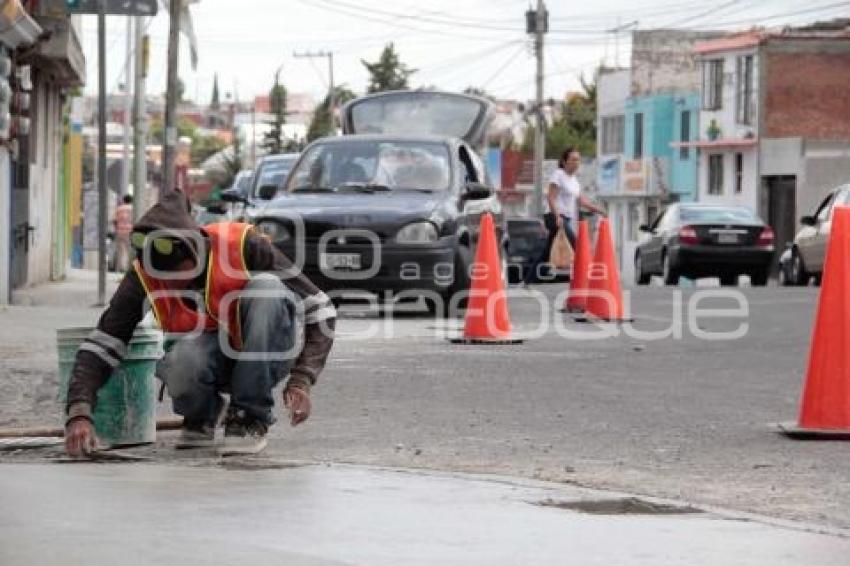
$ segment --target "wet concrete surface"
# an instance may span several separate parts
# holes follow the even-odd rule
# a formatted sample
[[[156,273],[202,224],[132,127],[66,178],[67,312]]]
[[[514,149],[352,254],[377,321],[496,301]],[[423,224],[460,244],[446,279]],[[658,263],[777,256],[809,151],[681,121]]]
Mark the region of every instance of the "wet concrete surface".
[[[546,483],[348,466],[305,465],[258,466],[250,461],[231,461],[227,467],[203,465],[121,464],[0,464],[0,563],[5,566],[44,564],[81,565],[85,564],[274,565],[529,564],[741,566],[752,565],[847,565],[850,552],[850,538],[711,513],[653,513],[659,502],[638,505],[645,513],[621,512],[622,506],[592,504],[616,497],[612,494]],[[551,502],[567,505],[585,501],[587,509],[609,509],[612,514],[566,510]],[[635,509],[635,500],[624,508]]]

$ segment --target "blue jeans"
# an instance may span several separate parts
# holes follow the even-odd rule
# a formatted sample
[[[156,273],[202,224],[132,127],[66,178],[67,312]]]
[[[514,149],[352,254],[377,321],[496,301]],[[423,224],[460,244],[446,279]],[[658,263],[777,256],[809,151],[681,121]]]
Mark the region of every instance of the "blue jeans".
[[[196,337],[180,339],[158,364],[157,375],[165,384],[172,399],[174,411],[183,416],[188,423],[214,425],[223,403],[222,391],[230,391],[230,406],[242,410],[250,417],[269,425],[273,423],[273,389],[289,372],[294,356],[283,358],[281,354],[288,353],[294,348],[296,337],[295,304],[292,293],[277,276],[269,274],[261,274],[253,277],[243,290],[272,296],[246,296],[238,299],[243,341],[241,352],[249,354],[270,353],[261,360],[229,358],[221,349],[218,332],[205,332]]]
[[[538,272],[541,266],[549,263],[549,257],[553,243],[558,232],[558,228],[554,214],[547,212],[544,216],[544,223],[548,231],[548,237],[545,245],[539,257],[533,262],[524,278],[524,283],[531,283],[537,281],[539,273]],[[563,225],[567,238],[574,250],[576,243],[576,237],[571,224],[571,219],[561,214]]]

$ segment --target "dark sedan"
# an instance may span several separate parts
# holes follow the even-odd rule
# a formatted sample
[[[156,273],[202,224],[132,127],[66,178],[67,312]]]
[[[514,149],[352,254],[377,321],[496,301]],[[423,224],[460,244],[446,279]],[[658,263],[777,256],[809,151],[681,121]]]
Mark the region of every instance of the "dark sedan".
[[[486,212],[493,213],[502,250],[508,245],[499,200],[487,183],[486,169],[476,151],[492,112],[490,102],[471,96],[418,91],[385,93],[355,100],[344,109],[344,136],[317,140],[305,149],[282,188],[260,187],[260,198],[278,196],[252,215],[252,221],[284,252],[298,262],[313,281],[326,291],[368,291],[381,296],[424,297],[444,314],[454,292],[467,290],[481,216]]]
[[[507,218],[507,227],[509,238],[508,273],[508,281],[512,283],[518,283],[522,281],[529,270],[540,256],[546,244],[548,233],[541,219],[521,217]]]
[[[723,286],[736,285],[739,275],[749,275],[753,285],[762,286],[767,283],[774,253],[774,232],[748,208],[741,206],[730,206],[707,204],[674,204],[665,209],[652,224],[640,228],[650,236],[638,246],[635,256],[635,278],[638,285],[648,285],[652,275],[661,275],[665,284],[676,285],[682,276],[691,278],[719,277]]]

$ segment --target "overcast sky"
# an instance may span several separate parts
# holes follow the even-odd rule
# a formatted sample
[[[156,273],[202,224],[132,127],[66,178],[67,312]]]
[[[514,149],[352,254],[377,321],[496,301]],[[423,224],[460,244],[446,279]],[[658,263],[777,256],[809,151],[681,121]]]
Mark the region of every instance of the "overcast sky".
[[[411,78],[412,86],[433,85],[445,90],[461,90],[468,86],[482,87],[500,97],[523,99],[534,97],[534,61],[523,18],[530,0],[217,0],[202,0],[191,7],[198,43],[200,62],[196,72],[191,69],[185,41],[181,41],[181,77],[186,84],[187,96],[206,104],[210,98],[214,74],[218,74],[222,97],[236,90],[240,99],[268,92],[276,69],[283,64],[282,80],[291,91],[312,93],[318,99],[327,92],[327,60],[294,59],[293,51],[327,50],[334,51],[335,81],[363,93],[369,79],[360,59],[376,60],[384,44],[393,40],[404,64],[419,70]],[[629,30],[615,36],[611,28],[631,25],[643,29],[670,27],[697,29],[738,29],[756,25],[778,26],[850,15],[850,1],[750,0],[596,0],[592,2],[549,0],[550,26],[545,53],[546,97],[562,97],[566,91],[576,90],[581,73],[589,75],[600,62],[629,64]],[[166,74],[167,14],[162,10],[150,23],[151,61],[148,92],[163,92]],[[112,16],[107,23],[108,81],[110,91],[116,91],[124,65],[126,17]],[[96,93],[96,17],[84,16],[84,44],[88,70],[87,92]]]

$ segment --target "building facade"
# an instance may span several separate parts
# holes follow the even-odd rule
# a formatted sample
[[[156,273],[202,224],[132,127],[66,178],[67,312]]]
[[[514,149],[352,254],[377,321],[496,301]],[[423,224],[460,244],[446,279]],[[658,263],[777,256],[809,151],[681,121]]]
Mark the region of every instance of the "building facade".
[[[700,67],[693,48],[697,43],[719,36],[714,32],[699,32],[668,30],[649,30],[634,32],[630,70],[601,71],[598,81],[598,136],[600,197],[608,206],[623,277],[630,278],[633,274],[634,251],[641,238],[639,225],[651,222],[665,202],[692,201],[697,199],[697,154],[695,150],[671,147],[672,142],[688,142],[696,138],[700,104]]]
[[[701,43],[695,49],[702,67],[702,85],[699,139],[679,146],[690,147],[699,152],[699,200],[706,202],[742,204],[757,212],[776,232],[778,254],[792,240],[798,228],[797,218],[813,211],[831,189],[850,182],[850,30],[850,20],[839,25],[823,24],[779,31],[754,30]]]
[[[80,42],[80,18],[68,15],[63,1],[21,2],[17,0],[7,0],[2,12],[3,24],[0,39],[12,62],[12,80],[16,107],[8,140],[0,152],[0,192],[10,195],[0,205],[0,225],[4,228],[0,246],[0,304],[10,303],[13,289],[63,277],[70,253],[70,232],[73,228],[75,189],[67,160],[77,154],[68,152],[69,129],[65,119],[65,105],[73,88],[82,86],[85,75],[85,63]]]

